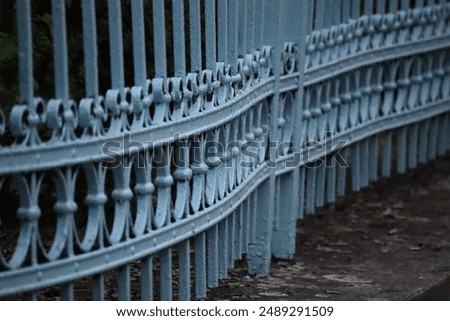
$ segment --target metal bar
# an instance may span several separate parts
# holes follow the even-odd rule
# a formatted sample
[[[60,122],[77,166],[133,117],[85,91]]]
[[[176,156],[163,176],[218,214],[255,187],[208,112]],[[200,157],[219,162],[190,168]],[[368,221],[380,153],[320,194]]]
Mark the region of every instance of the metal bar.
[[[385,1],[387,0],[376,0],[376,12],[379,13],[385,13],[386,5]]]
[[[174,58],[175,76],[185,76],[186,70],[186,65],[185,58],[186,60],[185,45],[185,41],[184,18],[184,9],[183,0],[172,0],[172,13],[173,35],[173,52]]]
[[[412,169],[416,167],[417,166],[418,148],[418,125],[416,124],[412,124],[414,125],[409,126],[408,135],[408,168]]]
[[[238,32],[238,0],[229,0],[228,7],[228,37],[227,41],[228,53],[228,62],[233,65],[235,62],[238,56],[239,30]]]
[[[254,26],[255,13],[254,0],[244,0],[245,2],[246,19],[245,22],[246,26],[245,28],[246,32],[245,51],[246,53],[250,53],[255,49],[254,46],[254,30],[255,24]]]
[[[324,19],[325,11],[327,10],[325,7],[325,0],[315,0],[315,9],[314,20],[313,29],[315,30],[319,30],[323,28]]]
[[[227,230],[228,230],[228,223],[226,218],[219,223],[218,228],[218,275],[219,279],[224,279],[227,277],[228,267],[228,253],[229,243]]]
[[[17,0],[16,4],[18,46],[18,51],[20,54],[18,55],[19,69],[19,78],[20,100],[29,104],[29,108],[32,108],[33,92],[33,54],[32,41],[31,18],[30,0]]]
[[[92,278],[92,282],[91,286],[92,290],[92,299],[95,301],[104,301],[105,289],[104,274],[102,273],[100,274],[94,275]]]
[[[389,177],[391,174],[391,162],[392,142],[392,133],[393,132],[389,131],[385,134],[383,141],[382,165],[382,176],[385,177]]]
[[[140,263],[141,285],[141,300],[145,300],[152,301],[153,299],[153,261],[152,256],[147,256],[143,258],[142,258]]]
[[[341,12],[342,0],[333,0],[335,1],[331,1],[331,5],[329,8],[331,9],[327,11],[329,11],[333,13],[331,15],[330,19],[331,18],[330,22],[331,26],[335,26],[341,23]]]
[[[83,34],[83,41],[85,72],[85,93],[86,97],[97,97],[99,88],[98,81],[98,65],[97,58],[98,60],[97,40],[95,6],[95,2],[92,0],[82,0]]]
[[[228,266],[228,270],[232,269],[234,266],[235,261],[236,257],[236,243],[237,245],[236,238],[236,226],[235,228],[237,212],[239,211],[239,208],[235,211],[229,216],[225,219],[228,221],[228,241],[229,245],[228,250],[228,260],[227,258]]]
[[[388,12],[391,12],[392,13],[397,11],[398,9],[398,0],[389,0],[388,3]]]
[[[364,15],[371,15],[373,11],[373,3],[372,1],[374,0],[364,0]],[[408,1],[410,0],[406,0]]]
[[[370,167],[369,176],[369,181],[376,181],[378,178],[378,160],[379,142],[378,135],[375,135],[370,139],[369,144],[369,169]]]
[[[205,233],[196,234],[194,243],[195,247],[195,284],[196,298],[198,299],[206,297],[207,286],[206,283],[206,240]]]
[[[326,172],[326,159],[324,160],[319,160],[324,162],[316,168],[316,187],[315,202],[315,206],[318,207],[323,207],[325,202],[325,194]]]
[[[218,29],[218,61],[223,62],[228,62],[229,55],[228,48],[228,38],[229,40],[228,31],[228,1],[219,1],[217,9],[218,11],[217,19]],[[230,62],[234,62],[232,59]]]
[[[73,301],[74,299],[74,286],[73,282],[69,282],[62,285],[61,284],[60,295],[60,299],[63,301]]]
[[[315,210],[315,204],[316,182],[316,168],[312,167],[306,167],[306,195],[305,214],[309,215],[314,214]]]
[[[172,300],[172,284],[173,286],[172,277],[172,252],[171,248],[163,250],[160,254],[160,285],[161,301],[168,301]]]
[[[200,0],[189,0],[189,8],[190,40],[190,53],[191,71],[200,71],[202,68],[201,39],[202,39],[200,12]]]
[[[219,273],[218,266],[218,227],[219,226],[215,225],[207,231],[207,266],[208,270],[207,274],[208,280],[208,287],[213,288],[218,286]]]
[[[346,23],[348,22],[350,18],[351,10],[350,1],[348,0],[343,0],[341,4],[341,23]]]
[[[206,64],[206,68],[210,69],[214,69],[215,64],[217,60],[216,49],[216,11],[215,0],[205,0],[205,46]]]
[[[165,16],[164,0],[152,0],[153,8],[153,37],[154,55],[155,77],[167,77],[166,39]]]
[[[360,16],[361,8],[361,0],[352,0],[351,6],[351,10],[350,17],[353,19],[358,18]]]
[[[131,294],[130,273],[130,266],[131,265],[127,264],[118,269],[118,299],[121,301],[127,301],[131,300]]]
[[[351,163],[352,185],[352,191],[359,191],[361,187],[360,176],[361,171],[360,166],[361,168],[360,155],[360,144],[358,141],[351,149],[351,155],[352,159]]]
[[[144,11],[143,4],[142,0],[132,0],[131,3],[132,23],[133,45],[134,78],[135,85],[142,86],[142,88],[146,88],[145,84],[146,84],[147,75],[146,64],[146,56],[144,16]]]
[[[187,301],[191,299],[190,264],[190,243],[189,239],[181,242],[178,246],[178,259],[179,263],[178,282],[179,292],[178,290],[179,300]]]
[[[66,109],[68,108],[69,92],[68,63],[67,40],[66,25],[65,2],[62,0],[52,0],[52,32],[53,40],[54,62],[55,97],[63,99]],[[28,85],[27,83],[27,88],[29,91]]]
[[[328,162],[326,165],[326,201],[330,203],[331,203],[335,202],[336,196],[336,166],[340,166],[334,160],[334,156],[332,155],[328,158]]]
[[[265,9],[264,0],[255,0],[254,8],[255,12],[254,23],[254,49],[260,48],[264,45],[263,40],[264,20]]]
[[[124,76],[124,69],[123,46],[122,23],[121,7],[120,0],[112,0],[108,2],[108,18],[109,30],[110,52],[111,60],[110,64],[111,74],[111,85],[113,89],[120,89],[122,92],[125,85]]]

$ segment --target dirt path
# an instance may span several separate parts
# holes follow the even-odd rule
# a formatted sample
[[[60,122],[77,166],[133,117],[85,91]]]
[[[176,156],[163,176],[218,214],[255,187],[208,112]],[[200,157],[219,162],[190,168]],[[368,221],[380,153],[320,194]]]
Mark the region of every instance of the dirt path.
[[[274,261],[269,276],[264,278],[251,278],[246,275],[246,267],[244,262],[240,262],[237,269],[229,273],[230,278],[222,282],[220,287],[209,291],[208,300],[401,300],[410,299],[447,278],[450,272],[450,157],[446,157],[402,175],[395,175],[388,180],[383,180],[366,188],[362,191],[339,199],[336,204],[318,210],[315,216],[307,217],[298,223],[297,248],[295,259],[291,262]]]

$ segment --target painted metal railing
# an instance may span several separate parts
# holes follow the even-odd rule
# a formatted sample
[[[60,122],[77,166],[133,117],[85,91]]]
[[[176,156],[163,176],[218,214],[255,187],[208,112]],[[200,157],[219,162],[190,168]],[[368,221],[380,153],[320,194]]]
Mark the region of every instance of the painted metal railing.
[[[54,67],[54,97],[36,98],[35,80],[42,76],[33,74],[33,14],[28,0],[16,0],[19,67],[19,105],[0,107],[0,187],[1,203],[1,210],[0,297],[46,299],[49,289],[57,289],[61,299],[181,299],[205,298],[208,287],[216,287],[238,259],[247,258],[249,274],[267,275],[271,257],[291,259],[295,252],[295,221],[349,190],[356,191],[396,169],[400,173],[445,153],[449,146],[448,132],[450,108],[450,2],[446,0],[411,1],[359,0],[272,1],[266,0],[199,0],[107,1],[107,13],[99,12],[94,1],[82,0],[81,11],[85,86],[84,99],[71,100],[67,37],[65,1],[53,0],[51,8]],[[111,89],[100,93],[98,42],[97,17],[108,14]],[[126,83],[124,35],[131,32],[133,83]],[[122,24],[125,6],[129,9],[131,25]]]

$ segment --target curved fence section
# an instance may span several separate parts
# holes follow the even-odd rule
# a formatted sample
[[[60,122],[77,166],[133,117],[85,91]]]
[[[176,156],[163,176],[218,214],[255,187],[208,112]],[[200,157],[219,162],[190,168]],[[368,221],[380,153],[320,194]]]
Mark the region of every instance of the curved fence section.
[[[62,299],[140,299],[183,300],[206,297],[208,287],[216,287],[238,259],[246,258],[251,275],[267,275],[272,256],[289,260],[295,253],[295,221],[350,190],[357,191],[394,170],[401,172],[444,154],[449,147],[448,133],[450,106],[450,4],[447,0],[435,1],[332,0],[296,1],[235,0],[109,1],[101,4],[88,0],[76,4],[53,0],[48,9],[23,0],[16,0],[18,86],[14,104],[5,98],[0,112],[0,297],[42,299],[57,295]],[[34,73],[41,49],[37,44],[41,19],[51,28],[53,91],[49,97],[42,95],[50,90],[37,85],[46,81],[44,75]],[[106,49],[100,45],[106,39]]]

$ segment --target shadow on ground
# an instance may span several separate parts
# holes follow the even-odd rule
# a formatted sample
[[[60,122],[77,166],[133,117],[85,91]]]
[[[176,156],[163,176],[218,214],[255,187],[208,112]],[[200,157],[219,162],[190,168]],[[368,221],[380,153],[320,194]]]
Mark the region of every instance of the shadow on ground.
[[[208,300],[373,300],[444,299],[450,297],[450,283],[447,279],[450,273],[450,157],[447,157],[419,167],[402,175],[396,175],[373,184],[361,191],[341,198],[334,204],[318,210],[314,216],[309,216],[298,223],[297,236],[297,248],[295,259],[289,262],[273,260],[269,276],[262,278],[252,278],[246,275],[246,264],[239,261],[237,269],[231,271],[227,280],[222,281],[219,287],[208,292]]]

